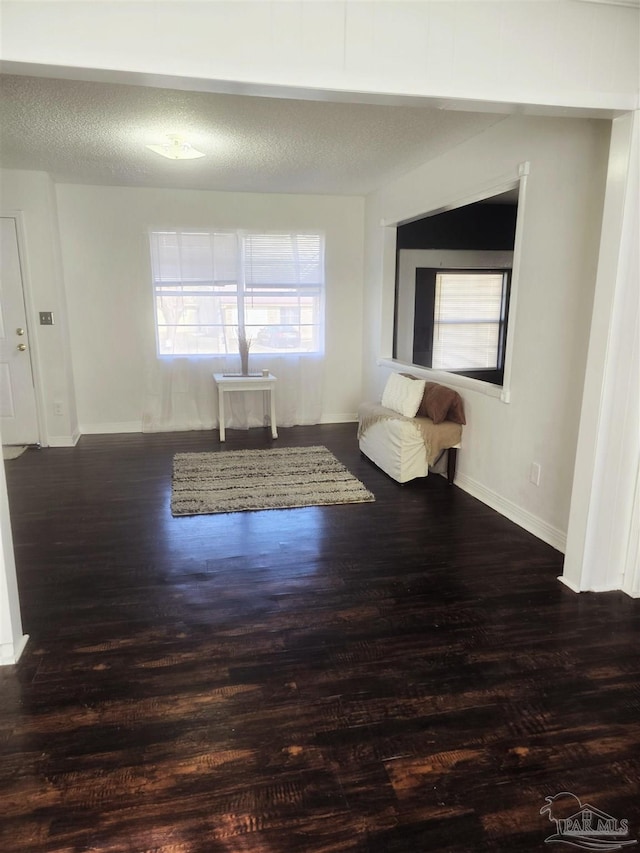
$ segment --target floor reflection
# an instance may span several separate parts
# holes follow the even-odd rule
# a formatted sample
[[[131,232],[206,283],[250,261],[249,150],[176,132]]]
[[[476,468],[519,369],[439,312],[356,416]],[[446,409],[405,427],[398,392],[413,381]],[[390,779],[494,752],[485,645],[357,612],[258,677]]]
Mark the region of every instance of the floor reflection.
[[[322,577],[324,564],[323,553],[328,524],[325,507],[307,507],[292,509],[253,511],[173,518],[167,510],[159,529],[158,546],[164,554],[164,567],[167,581],[174,587],[174,602],[206,613],[207,604],[215,601],[218,617],[222,614],[236,618],[241,614],[254,619],[281,607],[285,599],[303,587],[308,592],[317,585],[325,586],[328,579]]]

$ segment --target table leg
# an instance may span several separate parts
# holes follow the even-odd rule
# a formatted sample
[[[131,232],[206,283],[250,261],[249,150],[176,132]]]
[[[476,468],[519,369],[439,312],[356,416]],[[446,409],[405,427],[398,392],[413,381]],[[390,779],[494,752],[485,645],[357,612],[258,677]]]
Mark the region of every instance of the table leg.
[[[270,415],[272,438],[278,438],[276,419],[275,408],[275,389],[273,386],[270,390]]]
[[[219,420],[219,432],[220,442],[225,442],[225,424],[224,401],[224,392],[222,387],[218,385]]]

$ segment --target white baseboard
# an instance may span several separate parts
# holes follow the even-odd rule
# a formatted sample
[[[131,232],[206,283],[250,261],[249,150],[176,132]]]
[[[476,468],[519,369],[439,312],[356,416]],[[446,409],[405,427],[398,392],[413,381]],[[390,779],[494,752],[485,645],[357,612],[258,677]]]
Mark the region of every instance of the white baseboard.
[[[640,593],[634,592],[630,593],[619,587],[604,587],[594,586],[587,590],[578,589],[575,584],[571,582],[563,576],[560,576],[556,579],[562,583],[574,592],[578,593],[585,592],[599,593],[606,592],[614,592],[621,591],[633,598],[640,599]]]
[[[19,660],[29,639],[29,635],[25,634],[19,639],[17,643],[4,643],[0,644],[0,666],[7,665],[15,665]]]
[[[81,434],[78,430],[70,436],[49,436],[47,446],[52,447],[74,447],[80,439]]]
[[[566,548],[566,533],[560,530],[509,500],[464,474],[460,473],[455,476],[455,484],[468,493],[481,501],[551,546],[564,553]]]
[[[133,422],[118,422],[94,424],[87,425],[81,424],[79,429],[81,434],[93,435],[104,434],[135,433],[142,433],[142,421],[137,421]]]
[[[55,436],[49,437],[48,446],[53,447],[73,447],[82,435],[119,434],[144,433],[142,421],[132,422],[111,422],[95,424],[82,424],[73,436]],[[357,423],[357,414],[353,413],[324,414],[319,421],[323,424],[340,423]],[[216,425],[171,427],[167,429],[147,430],[147,432],[188,431],[194,429],[206,431],[219,428],[216,422]]]
[[[340,413],[336,414],[325,414],[321,416],[320,421],[321,424],[339,423],[346,423],[357,422],[358,418],[356,413]]]
[[[571,590],[576,593],[580,593],[581,591],[576,585],[563,576],[558,576],[557,580],[561,582]]]

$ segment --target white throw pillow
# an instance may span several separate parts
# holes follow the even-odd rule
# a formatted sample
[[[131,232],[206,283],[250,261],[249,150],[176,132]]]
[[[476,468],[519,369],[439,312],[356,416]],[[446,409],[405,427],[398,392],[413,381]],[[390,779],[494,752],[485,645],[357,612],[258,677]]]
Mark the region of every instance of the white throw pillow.
[[[412,379],[393,372],[388,379],[382,397],[382,406],[393,410],[406,417],[414,417],[419,409],[423,397],[425,386],[425,380]]]

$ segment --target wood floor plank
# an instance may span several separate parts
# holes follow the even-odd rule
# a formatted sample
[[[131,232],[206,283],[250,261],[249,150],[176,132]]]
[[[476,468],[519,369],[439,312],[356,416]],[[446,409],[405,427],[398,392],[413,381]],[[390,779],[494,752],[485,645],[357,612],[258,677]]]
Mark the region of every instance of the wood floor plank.
[[[0,669],[0,846],[9,853],[399,853],[543,850],[556,825],[539,812],[547,797],[565,791],[629,824],[628,839],[640,839],[640,603],[618,593],[575,595],[558,583],[562,555],[436,475],[400,487],[358,453],[353,423],[282,429],[276,444],[267,430],[229,431],[225,447],[210,432],[83,437],[75,448],[33,450],[5,463],[24,625],[31,638],[19,666]],[[174,453],[326,445],[377,497],[374,503],[172,518],[169,505],[172,461]]]

